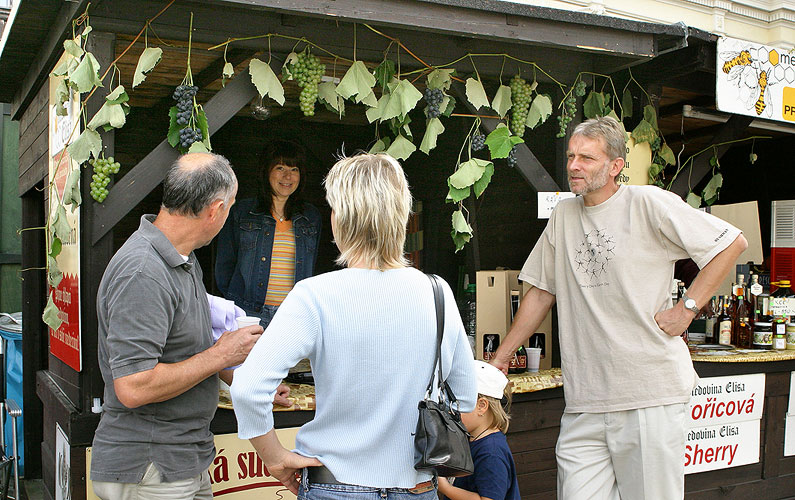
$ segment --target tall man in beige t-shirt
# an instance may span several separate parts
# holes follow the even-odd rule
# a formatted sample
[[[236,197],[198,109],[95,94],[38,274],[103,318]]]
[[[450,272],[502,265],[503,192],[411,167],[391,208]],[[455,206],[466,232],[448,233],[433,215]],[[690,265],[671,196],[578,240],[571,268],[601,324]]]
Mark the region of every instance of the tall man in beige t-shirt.
[[[559,499],[681,499],[684,495],[684,457],[686,408],[696,377],[686,344],[679,337],[714,292],[748,244],[738,228],[689,206],[674,194],[652,186],[620,186],[616,180],[625,163],[625,133],[619,121],[606,117],[589,120],[577,126],[569,142],[567,172],[571,191],[580,196],[560,201],[524,266],[519,277],[533,286],[520,305],[513,324],[491,363],[505,370],[516,348],[533,334],[553,304],[557,302],[560,344],[566,406],[556,449]],[[676,260],[691,257],[701,269],[684,298],[672,307],[669,290]]]

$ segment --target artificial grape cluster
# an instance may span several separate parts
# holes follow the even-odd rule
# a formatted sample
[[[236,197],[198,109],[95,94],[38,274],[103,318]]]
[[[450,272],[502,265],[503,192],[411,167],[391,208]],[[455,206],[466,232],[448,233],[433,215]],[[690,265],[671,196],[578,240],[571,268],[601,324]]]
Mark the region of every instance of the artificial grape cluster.
[[[193,114],[194,104],[194,98],[198,90],[198,87],[189,85],[178,85],[173,93],[172,98],[177,101],[177,123],[180,125],[188,125]]]
[[[473,151],[478,151],[484,149],[485,145],[486,138],[484,134],[478,132],[472,135],[471,143],[471,147]]]
[[[180,129],[179,134],[180,146],[184,149],[188,149],[195,142],[201,142],[203,139],[202,134],[200,130],[189,127],[184,128]]]
[[[581,80],[578,80],[574,87],[573,93],[574,91],[575,96],[580,97],[581,97],[585,96],[586,90],[586,85],[584,81],[580,79]]]
[[[512,168],[516,167],[517,163],[516,150],[517,152],[517,147],[515,144],[511,150],[507,158],[507,162],[508,166]]]
[[[299,107],[305,116],[312,116],[316,113],[314,109],[318,93],[318,86],[322,77],[325,73],[325,64],[322,64],[317,57],[305,51],[299,54],[296,62],[291,65],[290,70],[301,90],[299,98]]]
[[[441,89],[435,88],[437,89],[426,88],[424,92],[424,98],[426,102],[426,106],[425,113],[428,118],[436,118],[440,116],[442,112],[440,106],[444,99],[444,95]]]
[[[90,184],[90,193],[93,199],[101,203],[107,197],[108,191],[107,187],[111,179],[110,175],[119,173],[120,163],[114,161],[113,157],[108,158],[93,158],[88,161],[93,169],[92,181]]]
[[[560,138],[565,137],[568,126],[576,113],[576,97],[573,92],[569,92],[564,100],[563,104],[563,108],[560,115],[558,115],[557,119],[559,123],[559,130],[555,137]]]
[[[510,81],[509,85],[511,89],[511,98],[512,104],[511,111],[510,128],[514,135],[522,137],[525,131],[525,126],[531,100],[532,86],[517,74]]]

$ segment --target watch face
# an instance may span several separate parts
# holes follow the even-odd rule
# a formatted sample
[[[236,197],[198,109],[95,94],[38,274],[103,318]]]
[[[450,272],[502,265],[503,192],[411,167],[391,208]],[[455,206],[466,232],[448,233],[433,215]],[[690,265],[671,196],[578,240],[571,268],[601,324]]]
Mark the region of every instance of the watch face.
[[[686,308],[691,309],[691,310],[696,307],[696,304],[694,299],[689,299],[685,301],[685,304]]]

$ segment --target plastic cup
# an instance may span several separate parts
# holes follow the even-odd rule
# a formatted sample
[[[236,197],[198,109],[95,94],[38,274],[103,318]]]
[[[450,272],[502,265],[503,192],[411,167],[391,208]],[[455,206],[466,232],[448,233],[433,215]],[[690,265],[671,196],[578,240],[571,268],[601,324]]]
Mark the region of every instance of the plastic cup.
[[[260,318],[258,317],[246,316],[236,317],[236,320],[238,325],[238,329],[245,327],[250,326],[260,325]]]
[[[525,349],[527,357],[527,372],[538,372],[539,370],[541,352],[541,348],[530,347]]]

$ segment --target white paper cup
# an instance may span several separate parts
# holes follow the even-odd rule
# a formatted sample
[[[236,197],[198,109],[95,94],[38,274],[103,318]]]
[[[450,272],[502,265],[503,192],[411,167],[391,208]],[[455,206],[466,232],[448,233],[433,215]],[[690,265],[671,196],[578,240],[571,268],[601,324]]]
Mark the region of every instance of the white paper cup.
[[[530,347],[525,349],[527,357],[527,372],[537,372],[539,369],[540,360],[541,352],[541,348],[536,348]]]
[[[258,317],[246,316],[236,317],[236,320],[238,325],[238,329],[248,326],[260,325],[260,318]]]

